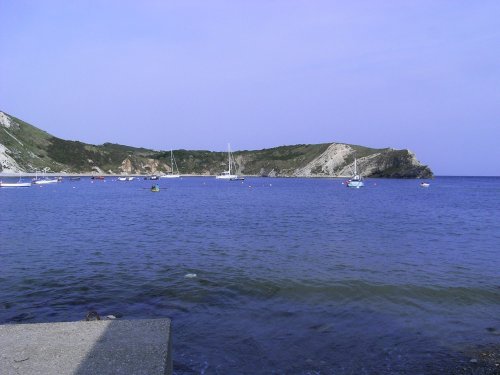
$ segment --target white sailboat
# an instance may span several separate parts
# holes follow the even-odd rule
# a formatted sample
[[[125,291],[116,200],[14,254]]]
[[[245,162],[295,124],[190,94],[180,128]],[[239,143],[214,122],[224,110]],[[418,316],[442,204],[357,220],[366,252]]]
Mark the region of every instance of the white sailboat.
[[[171,170],[170,174],[168,174],[160,176],[160,178],[178,178],[180,177],[179,170],[174,157],[173,154],[173,150],[171,150]]]
[[[230,147],[230,145],[228,142],[228,169],[227,171],[223,171],[221,174],[216,176],[216,179],[222,179],[229,180],[233,181],[244,180],[244,178],[232,173],[232,166],[234,170],[234,163]]]
[[[41,185],[56,183],[60,182],[60,179],[56,178],[48,178],[44,175],[51,169],[49,168],[48,167],[43,169],[43,175],[42,173],[43,178],[41,179],[38,178],[38,171],[34,172],[36,173],[35,179],[32,180],[32,184]]]
[[[33,184],[42,185],[55,183],[60,182],[56,179],[44,179],[40,180],[36,180],[32,182]]]
[[[354,160],[354,173],[352,178],[348,180],[346,187],[356,188],[360,188],[364,186],[364,184],[362,176],[359,173],[358,175],[357,166],[357,161],[355,157]]]
[[[24,183],[20,182],[14,183],[9,183],[0,181],[0,187],[4,188],[11,187],[30,187],[31,185],[31,183]]]
[[[8,188],[23,187],[30,187],[31,185],[32,184],[28,182],[28,183],[21,182],[21,174],[20,176],[18,182],[6,182],[0,181],[0,187]]]

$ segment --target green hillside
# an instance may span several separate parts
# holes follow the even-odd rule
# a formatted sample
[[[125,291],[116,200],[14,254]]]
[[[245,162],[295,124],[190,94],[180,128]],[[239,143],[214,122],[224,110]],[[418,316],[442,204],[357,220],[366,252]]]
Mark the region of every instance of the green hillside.
[[[170,151],[158,151],[110,143],[95,145],[66,140],[53,136],[13,116],[0,111],[0,172],[20,171],[32,172],[46,168],[54,172],[77,173],[144,174],[157,174],[166,173],[171,170],[170,159]],[[407,150],[375,149],[362,146],[331,143],[307,145],[303,144],[277,147],[268,149],[235,151],[233,155],[237,173],[245,175],[280,176],[327,177],[349,174],[350,166],[356,156],[359,166],[369,175],[376,177],[402,177],[411,178],[432,176],[431,170],[417,161],[414,155]],[[181,174],[216,175],[227,168],[227,153],[202,150],[186,150],[173,150]]]

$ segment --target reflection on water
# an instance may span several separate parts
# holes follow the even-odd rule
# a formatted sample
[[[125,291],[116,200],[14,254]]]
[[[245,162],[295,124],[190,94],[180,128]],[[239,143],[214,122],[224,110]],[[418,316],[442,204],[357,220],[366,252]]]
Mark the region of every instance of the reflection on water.
[[[127,318],[173,317],[174,362],[177,374],[198,373],[215,374],[256,373],[297,374],[450,373],[464,358],[463,351],[475,345],[494,345],[500,343],[500,275],[498,271],[500,242],[498,199],[500,178],[437,178],[428,189],[421,189],[415,180],[367,180],[366,189],[348,190],[336,179],[249,179],[242,183],[203,178],[187,178],[162,182],[160,193],[151,194],[146,180],[127,183],[71,181],[48,187],[0,191],[0,323],[81,320],[90,309]]]

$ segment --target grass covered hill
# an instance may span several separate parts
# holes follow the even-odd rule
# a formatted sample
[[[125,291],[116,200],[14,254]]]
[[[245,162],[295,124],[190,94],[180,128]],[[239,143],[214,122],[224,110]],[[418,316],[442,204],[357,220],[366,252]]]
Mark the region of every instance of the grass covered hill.
[[[53,172],[70,173],[151,174],[171,172],[170,151],[158,151],[110,143],[95,145],[61,139],[4,112],[0,112],[0,172],[15,173],[47,169]],[[309,144],[274,147],[268,149],[233,152],[237,173],[244,175],[254,175],[276,177],[330,177],[351,175],[355,156],[359,167],[364,176],[381,177],[414,178],[432,178],[432,171],[426,166],[419,163],[414,154],[407,150],[395,150],[391,148],[375,149],[361,146],[338,143]],[[227,153],[198,150],[182,150],[173,150],[181,174],[212,175],[218,174],[227,168]]]

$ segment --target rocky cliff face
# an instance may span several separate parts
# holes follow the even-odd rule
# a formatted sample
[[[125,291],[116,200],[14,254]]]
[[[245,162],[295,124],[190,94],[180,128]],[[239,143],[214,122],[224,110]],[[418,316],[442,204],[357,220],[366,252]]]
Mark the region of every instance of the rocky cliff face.
[[[369,155],[359,157],[356,149],[352,146],[344,144],[333,143],[320,155],[305,166],[296,170],[293,175],[299,177],[317,177],[328,176],[343,177],[352,176],[354,169],[354,158],[357,157],[357,162],[358,170],[365,176],[375,177],[412,178],[427,178],[432,176],[432,172],[427,166],[423,166],[412,152],[408,150],[404,150],[384,149]]]
[[[21,170],[20,166],[17,163],[13,157],[13,152],[8,148],[2,144],[0,144],[0,171],[4,171],[12,173],[15,173]],[[13,137],[9,131],[12,125],[10,117],[2,112],[0,112],[0,128],[6,136],[8,136],[15,140],[16,140],[14,136]],[[18,143],[22,146],[21,142]]]
[[[127,174],[157,174],[165,172],[170,172],[171,168],[167,164],[163,163],[156,159],[148,158],[143,158],[127,157],[121,164],[119,168],[120,172]]]
[[[21,172],[30,172],[47,168],[54,172],[133,174],[158,174],[171,172],[170,153],[108,143],[96,146],[76,141],[68,141],[53,136],[4,112],[0,112],[0,172],[14,173]],[[346,177],[352,175],[355,156],[359,171],[366,177],[420,178],[432,178],[432,170],[418,162],[414,154],[408,150],[380,149],[337,143],[284,146],[269,149],[235,152],[234,157],[238,174],[277,177]],[[174,154],[181,174],[215,175],[227,169],[227,154],[223,152],[176,150]]]
[[[56,170],[60,167],[51,160],[45,159],[46,154],[45,148],[48,144],[47,140],[51,135],[42,131],[0,111],[0,172],[16,173],[37,168],[41,169],[45,167],[54,168]]]
[[[352,174],[351,172],[344,171],[350,156],[355,152],[353,148],[345,144],[341,144],[333,143],[321,154],[303,167],[296,170],[293,175],[300,177],[333,176],[346,176]]]

